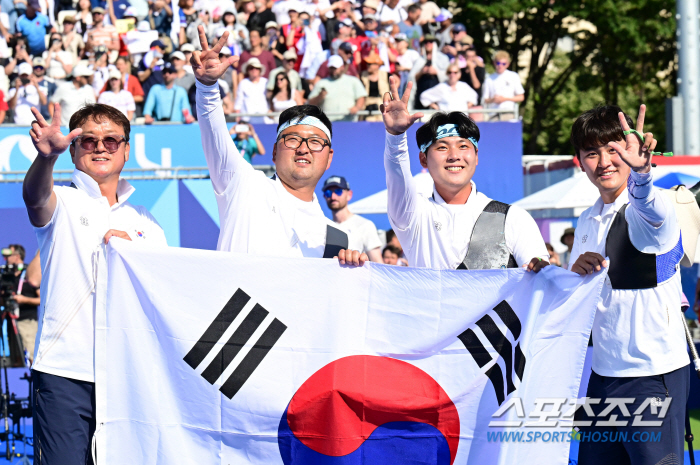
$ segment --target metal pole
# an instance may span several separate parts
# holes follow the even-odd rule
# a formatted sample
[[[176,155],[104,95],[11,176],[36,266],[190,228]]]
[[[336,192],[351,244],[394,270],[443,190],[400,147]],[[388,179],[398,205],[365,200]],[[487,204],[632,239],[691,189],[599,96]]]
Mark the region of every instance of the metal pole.
[[[700,5],[698,0],[677,0],[677,20],[679,31],[678,43],[679,53],[680,94],[683,99],[684,131],[684,155],[700,155],[700,52],[699,48],[700,34],[699,18],[700,14]]]

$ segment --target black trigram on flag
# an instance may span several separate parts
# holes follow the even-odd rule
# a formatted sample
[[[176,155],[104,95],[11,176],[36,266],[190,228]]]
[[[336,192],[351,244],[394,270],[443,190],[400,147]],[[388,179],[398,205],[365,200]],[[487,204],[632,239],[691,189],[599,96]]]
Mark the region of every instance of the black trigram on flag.
[[[490,315],[485,315],[475,323],[484,334],[491,345],[504,361],[506,369],[505,379],[497,360],[485,373],[493,385],[499,405],[503,403],[506,396],[511,394],[516,388],[513,382],[513,371],[522,382],[526,360],[518,342],[521,331],[521,322],[509,304],[504,300],[493,309],[512,334],[515,345],[515,350],[505,334],[503,334]],[[489,352],[479,339],[474,331],[468,329],[458,336],[469,351],[480,368],[489,364],[493,359]],[[504,391],[504,384],[508,387]]]
[[[250,300],[249,296],[238,288],[228,302],[185,357],[184,361],[190,365],[193,369],[197,368],[212,350],[218,351],[213,359],[201,374],[210,384],[214,384],[230,364],[234,358],[261,325],[269,312],[258,304],[247,314],[221,349],[217,349],[216,345],[233,322]],[[220,388],[221,392],[230,399],[237,393],[263,360],[287,328],[282,322],[275,318],[259,338]]]

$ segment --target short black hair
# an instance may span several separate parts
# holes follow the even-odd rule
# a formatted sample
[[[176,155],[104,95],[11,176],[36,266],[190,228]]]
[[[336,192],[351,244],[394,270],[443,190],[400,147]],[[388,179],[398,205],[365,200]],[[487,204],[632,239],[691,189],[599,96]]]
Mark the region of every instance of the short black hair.
[[[421,9],[421,6],[416,3],[413,3],[406,8],[407,13],[411,13],[416,10],[419,9]]]
[[[386,245],[382,251],[382,257],[383,257],[385,252],[388,251],[398,256],[399,258],[401,255],[401,250],[397,247],[393,245],[389,244],[387,245]]]
[[[83,125],[89,120],[96,122],[107,120],[111,121],[118,125],[122,126],[124,131],[125,139],[128,142],[130,138],[130,122],[122,112],[114,107],[104,104],[97,103],[93,104],[89,104],[81,108],[71,116],[69,123],[69,130],[71,131]]]
[[[480,138],[480,132],[475,122],[468,116],[462,112],[455,111],[450,113],[440,112],[434,113],[430,120],[418,129],[416,133],[416,140],[419,148],[424,144],[430,141],[434,141],[438,133],[438,128],[443,125],[448,124],[453,124],[457,125],[458,130],[460,137],[468,138],[472,137],[478,142]]]
[[[386,243],[389,243],[396,235],[393,229],[388,229],[390,230],[385,231],[385,237]]]
[[[574,147],[575,155],[578,156],[580,150],[603,146],[612,141],[619,141],[625,139],[618,115],[622,110],[618,105],[600,105],[583,113],[577,118],[572,127],[570,141]],[[633,128],[633,120],[625,113],[624,115],[630,128]]]
[[[10,243],[9,248],[13,250],[20,255],[21,260],[24,261],[26,253],[25,249],[22,245],[18,244],[11,244]]]
[[[281,126],[290,120],[307,116],[311,116],[320,120],[328,129],[328,131],[332,138],[332,124],[321,108],[315,105],[297,105],[284,110],[279,117],[279,123],[277,127],[277,132]]]

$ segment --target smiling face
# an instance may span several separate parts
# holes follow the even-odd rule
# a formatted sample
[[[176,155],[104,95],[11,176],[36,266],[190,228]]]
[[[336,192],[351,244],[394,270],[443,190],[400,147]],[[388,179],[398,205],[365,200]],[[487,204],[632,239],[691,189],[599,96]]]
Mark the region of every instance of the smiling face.
[[[90,151],[83,149],[78,138],[70,147],[72,160],[77,169],[87,174],[98,182],[106,181],[112,178],[118,178],[126,162],[129,158],[129,151],[130,147],[128,142],[121,142],[114,153],[109,153],[102,142],[98,142],[94,150]],[[83,130],[81,137],[99,139],[103,139],[111,136],[118,140],[125,136],[123,127],[103,116],[98,123],[90,118],[81,126]]]
[[[441,138],[428,148],[428,154],[420,152],[420,161],[422,166],[428,170],[435,183],[435,187],[443,198],[456,196],[465,189],[469,189],[470,183],[478,163],[478,151],[468,139],[456,136]]]
[[[623,162],[616,151],[608,144],[599,147],[582,149],[577,154],[582,168],[591,182],[596,186],[601,194],[604,198],[605,203],[611,203],[625,188],[631,170],[629,166]],[[624,140],[618,140],[617,144],[624,144]]]
[[[297,149],[292,149],[286,146],[282,136],[287,135],[296,135],[302,138],[317,138],[329,142],[325,133],[316,127],[300,124],[285,129],[280,136],[273,149],[273,161],[281,181],[293,188],[309,188],[314,189],[319,180],[330,166],[334,151],[328,146],[324,146],[320,152],[311,152],[306,142],[302,143]]]

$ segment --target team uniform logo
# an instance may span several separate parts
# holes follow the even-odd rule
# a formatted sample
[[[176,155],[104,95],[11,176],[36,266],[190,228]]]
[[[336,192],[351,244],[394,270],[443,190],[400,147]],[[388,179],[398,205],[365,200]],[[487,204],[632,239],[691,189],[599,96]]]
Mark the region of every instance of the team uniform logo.
[[[454,462],[459,442],[460,424],[458,412],[450,397],[432,377],[412,364],[388,357],[360,355],[338,359],[323,367],[306,380],[293,396],[280,421],[278,432],[279,449],[284,464],[329,465],[348,465],[402,463],[417,463],[439,465],[449,465]]]

